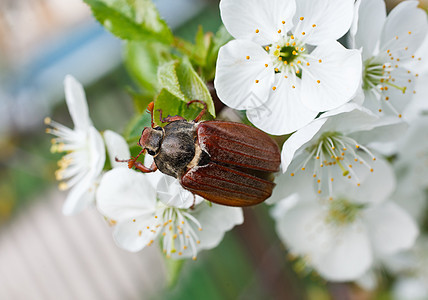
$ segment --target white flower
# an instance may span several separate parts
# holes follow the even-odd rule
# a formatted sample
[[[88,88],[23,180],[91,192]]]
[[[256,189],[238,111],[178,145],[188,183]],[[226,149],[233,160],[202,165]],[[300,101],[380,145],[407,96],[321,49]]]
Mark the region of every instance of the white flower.
[[[421,59],[415,54],[426,36],[428,26],[425,12],[417,7],[419,1],[405,1],[399,4],[386,16],[385,4],[383,0],[357,0],[355,19],[351,31],[355,48],[362,48],[363,64],[363,78],[362,83],[366,98],[364,105],[374,111],[401,117],[403,111],[415,92],[414,83],[419,75],[410,68],[412,62]]]
[[[161,239],[163,250],[168,257],[179,258],[191,257],[196,260],[198,250],[214,248],[220,243],[226,231],[243,222],[242,209],[209,204],[200,197],[194,197],[192,193],[183,189],[175,178],[156,172],[152,174],[145,174],[115,165],[114,169],[104,174],[97,191],[97,204],[99,211],[116,225],[113,235],[115,241],[120,247],[133,252],[138,251],[152,244],[157,239]],[[107,141],[110,157],[129,158],[129,152],[126,148],[126,142],[117,135]],[[115,146],[109,146],[110,142],[114,142]]]
[[[412,249],[392,255],[383,258],[383,264],[389,272],[397,278],[392,289],[394,299],[404,299],[415,300],[419,299],[423,300],[428,298],[428,240],[427,236],[420,236]]]
[[[392,170],[385,161],[379,159],[373,164],[377,171],[369,176],[369,170],[363,174],[361,187],[356,186],[343,179],[339,187],[330,198],[323,197],[320,200],[314,191],[304,188],[305,181],[302,177],[296,184],[300,187],[299,192],[280,200],[271,213],[276,221],[276,229],[281,239],[289,248],[291,254],[301,256],[308,265],[316,269],[325,279],[333,281],[348,281],[358,279],[369,270],[376,258],[410,248],[413,244],[418,234],[418,229],[414,221],[397,205],[387,200],[394,187],[394,178]],[[276,184],[284,185],[283,175]],[[280,193],[275,196],[280,197]]]
[[[303,0],[296,1],[290,0],[253,1],[243,0],[221,0],[220,5],[221,17],[226,28],[236,39],[223,46],[219,52],[215,80],[215,88],[220,99],[227,105],[236,109],[246,109],[248,118],[254,125],[271,134],[281,134],[293,132],[305,125],[315,118],[318,112],[333,109],[349,101],[355,93],[361,81],[361,56],[358,51],[345,49],[336,40],[346,33],[350,27],[353,14],[352,0],[325,0],[321,1]]]
[[[398,144],[397,159],[395,163],[396,168],[401,172],[405,173],[412,178],[410,180],[415,187],[422,187],[424,188],[428,187],[428,116],[422,116],[411,123],[408,130],[397,143]]]
[[[365,170],[376,171],[372,163],[377,159],[369,148],[374,147],[378,150],[383,150],[382,145],[402,134],[407,127],[405,123],[395,118],[387,118],[381,119],[369,111],[353,103],[349,103],[320,117],[296,132],[284,143],[282,151],[282,169],[288,176],[287,186],[289,186],[290,194],[295,191],[294,178],[304,176],[308,180],[307,185],[313,183],[317,192],[322,196],[333,194],[333,186],[337,186],[336,179],[346,178],[356,186],[361,184],[360,172]]]
[[[53,121],[49,118],[45,118],[45,123],[51,127],[46,131],[58,137],[52,139],[52,152],[67,152],[58,163],[61,168],[55,172],[57,180],[62,181],[59,185],[61,190],[71,189],[63,206],[63,213],[67,215],[78,213],[94,201],[96,184],[103,168],[105,161],[105,153],[104,144],[101,135],[92,125],[91,119],[89,118],[87,102],[82,85],[72,76],[67,75],[64,82],[65,86],[65,96],[68,109],[74,124],[74,130]]]

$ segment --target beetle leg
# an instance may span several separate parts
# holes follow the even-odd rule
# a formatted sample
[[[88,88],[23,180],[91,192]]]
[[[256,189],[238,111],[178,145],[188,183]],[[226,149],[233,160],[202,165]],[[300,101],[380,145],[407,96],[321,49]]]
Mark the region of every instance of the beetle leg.
[[[170,116],[163,118],[162,117],[162,110],[160,109],[156,110],[159,111],[160,115],[160,122],[163,123],[167,123],[180,120],[186,120],[185,118],[177,115],[175,116]]]
[[[134,162],[133,166],[137,169],[144,173],[149,173],[154,172],[158,169],[154,161],[151,166],[148,168],[145,166],[140,162]]]
[[[131,157],[131,159],[127,159],[123,160],[119,159],[116,157],[115,156],[115,161],[118,162],[127,162],[128,164],[128,168],[130,169],[135,165],[137,164],[136,160],[138,159],[141,154],[145,152],[145,149],[142,149],[136,157]]]
[[[190,104],[194,103],[198,103],[203,104],[204,108],[202,110],[194,120],[194,122],[198,122],[206,112],[207,110],[207,105],[204,101],[198,100],[193,100],[187,103],[187,107],[189,107]]]
[[[189,208],[193,210],[195,206],[196,199],[196,195],[195,194],[191,194],[193,195],[193,204],[190,206],[191,207]]]
[[[151,125],[152,129],[154,127],[153,114],[154,106],[154,102],[150,102],[147,107],[147,113],[150,113],[151,115]]]

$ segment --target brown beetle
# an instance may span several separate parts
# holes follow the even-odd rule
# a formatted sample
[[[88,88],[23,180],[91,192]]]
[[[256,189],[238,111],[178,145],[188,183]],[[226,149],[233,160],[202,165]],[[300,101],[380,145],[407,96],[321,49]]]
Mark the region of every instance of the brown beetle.
[[[198,100],[187,102],[187,106],[196,102],[203,104],[204,108],[194,120],[189,122],[180,116],[162,118],[162,111],[160,111],[160,119],[162,123],[169,122],[165,127],[154,126],[153,117],[153,102],[149,104],[148,109],[152,116],[151,127],[145,127],[138,144],[143,148],[137,156],[128,160],[120,160],[116,158],[116,161],[127,162],[129,169],[133,167],[145,173],[153,172],[158,169],[162,172],[178,179],[184,188],[212,202],[229,206],[248,206],[257,204],[267,199],[271,194],[274,186],[273,179],[273,173],[279,171],[280,159],[280,154],[278,146],[274,140],[265,133],[255,128],[240,123],[220,121],[199,121],[207,110],[206,103]],[[142,163],[137,161],[138,157],[147,150],[150,155],[154,156],[154,161],[150,168],[145,167]]]

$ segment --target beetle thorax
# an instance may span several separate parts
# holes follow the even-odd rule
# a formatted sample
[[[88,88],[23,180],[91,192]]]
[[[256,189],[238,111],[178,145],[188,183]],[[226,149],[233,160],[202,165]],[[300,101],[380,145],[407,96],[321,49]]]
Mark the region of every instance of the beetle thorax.
[[[153,128],[149,127],[145,127],[142,133],[141,137],[139,141],[139,145],[143,148],[147,150],[150,155],[155,155],[159,152],[162,140],[163,140],[164,136],[164,130],[160,127]]]

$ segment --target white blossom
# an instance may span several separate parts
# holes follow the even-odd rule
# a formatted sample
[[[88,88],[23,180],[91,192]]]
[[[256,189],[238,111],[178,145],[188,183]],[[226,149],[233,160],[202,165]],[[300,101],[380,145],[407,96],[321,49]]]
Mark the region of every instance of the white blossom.
[[[395,186],[393,171],[385,161],[379,159],[373,164],[377,171],[372,174],[366,170],[361,177],[361,188],[354,185],[343,179],[330,197],[320,197],[311,189],[305,189],[305,179],[301,178],[293,184],[298,185],[298,191],[290,196],[285,196],[281,199],[282,192],[280,188],[274,196],[278,200],[272,212],[275,221],[278,235],[288,248],[291,254],[302,257],[308,266],[312,267],[325,279],[333,281],[348,281],[355,280],[368,272],[378,258],[410,248],[413,244],[418,234],[418,229],[414,221],[406,212],[393,202],[387,200]],[[278,186],[285,186],[284,175],[277,180]]]
[[[326,0],[322,1],[300,0],[296,2],[292,0],[253,1],[243,0],[221,0],[220,5],[221,17],[226,28],[236,40],[231,41],[220,49],[218,57],[215,80],[214,84],[219,98],[227,105],[236,109],[246,109],[249,120],[260,129],[272,134],[283,134],[293,132],[313,120],[319,112],[333,109],[351,100],[360,84],[361,76],[361,56],[359,51],[346,49],[336,41],[347,32],[351,25],[353,10],[351,0]]]
[[[70,215],[79,212],[89,205],[94,202],[96,185],[104,165],[105,159],[105,152],[103,140],[99,132],[95,129],[89,116],[87,103],[84,91],[82,86],[76,79],[69,75],[67,75],[64,82],[65,86],[65,96],[68,109],[74,124],[74,129],[71,129],[48,118],[45,118],[45,123],[51,127],[46,130],[57,137],[52,139],[52,152],[67,152],[58,163],[60,167],[55,173],[56,179],[60,181],[59,188],[62,190],[70,189],[63,207],[63,214]]]
[[[145,174],[125,168],[119,164],[115,164],[115,168],[104,174],[97,191],[97,205],[100,212],[109,219],[115,226],[113,237],[118,246],[127,250],[135,252],[153,244],[156,239],[161,241],[163,250],[167,257],[180,258],[190,257],[196,259],[199,250],[214,248],[220,243],[226,231],[243,222],[242,209],[211,204],[201,198],[182,188],[178,181],[173,177],[162,174],[158,171],[150,174]],[[110,156],[125,159],[129,158],[129,151],[123,138],[117,135],[106,140]]]
[[[384,0],[362,0],[355,3],[356,15],[351,29],[354,47],[362,50],[363,62],[363,74],[362,87],[365,93],[364,105],[373,111],[402,117],[403,112],[415,92],[415,82],[419,75],[414,69],[414,62],[422,59],[416,54],[426,36],[428,27],[425,12],[417,7],[419,1],[404,1],[397,5],[387,17]]]
[[[287,182],[291,193],[298,192],[294,183],[296,177],[304,176],[307,180],[306,186],[313,185],[317,193],[321,196],[328,196],[332,194],[334,188],[337,184],[337,179],[344,178],[357,187],[361,185],[360,172],[367,170],[371,172],[376,172],[374,165],[376,158],[373,148],[379,151],[388,150],[383,145],[403,134],[407,127],[406,123],[394,118],[380,118],[369,111],[353,103],[349,103],[320,117],[296,132],[283,144],[281,167],[288,177]]]

